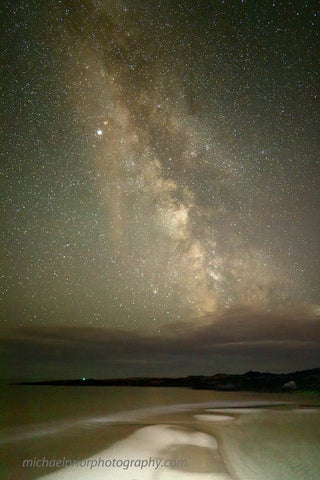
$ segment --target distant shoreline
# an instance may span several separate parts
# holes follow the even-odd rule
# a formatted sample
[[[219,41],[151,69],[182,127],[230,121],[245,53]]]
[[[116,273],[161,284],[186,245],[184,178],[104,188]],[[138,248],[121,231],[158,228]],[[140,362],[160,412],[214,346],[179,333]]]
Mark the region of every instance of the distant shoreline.
[[[263,373],[251,371],[243,374],[234,375],[228,374],[218,374],[211,376],[192,376],[172,378],[170,377],[136,377],[130,378],[98,379],[88,378],[63,380],[27,381],[13,383],[10,385],[59,386],[114,386],[155,387],[180,387],[207,390],[230,391],[282,392],[295,391],[313,391],[320,392],[320,368],[313,369],[284,374]]]

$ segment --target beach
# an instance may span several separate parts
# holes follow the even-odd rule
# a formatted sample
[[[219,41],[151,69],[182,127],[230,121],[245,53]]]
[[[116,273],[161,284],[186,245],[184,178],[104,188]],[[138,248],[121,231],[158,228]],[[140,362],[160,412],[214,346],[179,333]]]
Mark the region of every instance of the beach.
[[[151,479],[174,480],[231,480],[296,480],[301,479],[318,480],[320,473],[319,397],[305,394],[261,394],[233,392],[194,391],[189,389],[112,387],[105,388],[33,387],[21,387],[20,396],[25,402],[19,419],[4,415],[0,438],[2,457],[1,478],[20,479],[67,480],[80,479],[147,480]],[[19,390],[4,395],[11,411],[16,406],[12,401]]]

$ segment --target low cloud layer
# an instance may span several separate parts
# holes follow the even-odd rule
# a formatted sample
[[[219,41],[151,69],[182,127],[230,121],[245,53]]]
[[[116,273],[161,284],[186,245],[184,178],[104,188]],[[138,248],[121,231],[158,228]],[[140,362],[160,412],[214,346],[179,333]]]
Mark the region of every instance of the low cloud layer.
[[[320,321],[313,309],[299,306],[294,312],[286,312],[274,314],[257,312],[249,309],[227,311],[219,316],[208,315],[199,327],[195,322],[167,324],[157,335],[150,336],[140,332],[110,328],[56,326],[14,327],[0,331],[2,378],[71,378],[83,376],[101,378],[146,375],[157,375],[168,376],[198,374],[214,374],[218,372],[240,373],[250,369],[277,372],[317,367],[320,360]]]

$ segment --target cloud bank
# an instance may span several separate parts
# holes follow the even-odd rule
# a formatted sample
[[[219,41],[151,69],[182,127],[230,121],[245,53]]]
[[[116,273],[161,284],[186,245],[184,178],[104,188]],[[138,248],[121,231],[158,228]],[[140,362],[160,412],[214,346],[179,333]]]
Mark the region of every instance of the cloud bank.
[[[157,335],[150,335],[136,331],[112,328],[81,327],[61,326],[10,327],[0,332],[2,378],[72,378],[82,376],[99,378],[149,375],[170,376],[195,374],[240,373],[250,369],[278,372],[317,367],[320,359],[320,321],[315,311],[309,307],[300,307],[292,311],[280,312],[273,314],[246,309],[226,311],[219,316],[208,315],[205,319],[207,323],[196,326],[195,321],[186,323],[178,322],[165,325]]]

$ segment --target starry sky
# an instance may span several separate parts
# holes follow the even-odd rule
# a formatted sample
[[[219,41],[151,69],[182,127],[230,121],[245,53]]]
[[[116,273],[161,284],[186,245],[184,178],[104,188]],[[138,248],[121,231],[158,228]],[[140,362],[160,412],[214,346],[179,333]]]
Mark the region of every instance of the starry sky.
[[[7,348],[8,340],[45,337],[56,346],[57,336],[84,342],[84,337],[111,338],[118,335],[148,344],[188,335],[201,341],[205,331],[216,341],[226,342],[221,332],[234,332],[232,340],[297,341],[298,332],[310,332],[304,340],[309,343],[318,332],[319,308],[319,216],[318,107],[319,9],[315,1],[196,0],[166,1],[148,0],[20,1],[5,1],[2,16],[5,33],[2,40],[3,72],[3,108],[1,165],[2,231],[1,334]],[[276,326],[270,338],[269,324]],[[238,361],[227,360],[231,369]]]

